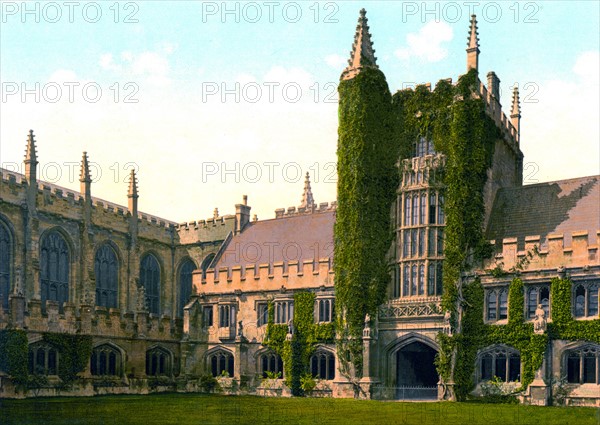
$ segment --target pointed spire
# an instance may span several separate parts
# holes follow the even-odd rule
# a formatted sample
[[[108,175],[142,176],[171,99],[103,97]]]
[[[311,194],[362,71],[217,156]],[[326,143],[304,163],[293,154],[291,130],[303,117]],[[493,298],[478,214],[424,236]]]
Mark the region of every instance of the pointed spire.
[[[371,39],[371,35],[369,31],[368,20],[366,17],[366,10],[361,8],[351,53],[351,56],[348,62],[348,66],[343,72],[341,78],[347,80],[354,78],[360,71],[363,67],[370,67],[377,68],[375,53]]]
[[[80,192],[84,195],[84,199],[91,203],[91,178],[87,154],[84,150],[82,158],[80,173]]]
[[[130,176],[128,195],[128,198],[138,198],[138,191],[136,174],[134,169],[131,169]]]
[[[36,148],[35,143],[35,138],[33,130],[30,130],[28,135],[26,151],[25,160],[26,165],[28,162],[34,164],[38,165]]]
[[[304,191],[302,196],[302,200],[299,208],[304,208],[307,210],[313,211],[312,210],[315,204],[314,199],[311,188],[310,181],[310,177],[308,171],[306,174],[304,187]]]
[[[517,139],[520,132],[520,125],[521,111],[519,95],[519,91],[516,85],[513,90],[512,108],[511,115],[511,122],[517,133]]]
[[[476,15],[471,15],[470,28],[468,40],[468,45],[466,50],[467,54],[467,72],[471,69],[478,69],[478,56],[480,52],[479,47],[478,29],[477,26]]]
[[[88,159],[87,152],[84,151],[82,157],[80,172],[80,182],[82,183],[87,182],[91,182],[91,179],[89,165]]]

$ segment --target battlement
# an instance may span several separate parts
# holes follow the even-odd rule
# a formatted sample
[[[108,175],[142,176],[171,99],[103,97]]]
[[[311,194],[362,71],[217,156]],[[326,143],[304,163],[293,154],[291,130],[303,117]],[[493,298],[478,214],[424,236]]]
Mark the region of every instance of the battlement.
[[[70,207],[64,210],[71,216],[75,213],[80,214],[80,210],[73,210],[74,205],[83,208],[84,198],[81,193],[63,187],[55,184],[43,181],[37,181],[38,194],[44,197],[46,204],[50,205],[63,202]],[[92,210],[96,213],[102,212],[107,214],[111,214],[117,217],[126,218],[130,212],[127,207],[113,203],[97,197],[91,197]],[[24,199],[27,186],[27,182],[26,177],[22,174],[2,169],[0,169],[1,180],[1,184],[7,184],[11,188],[17,191],[18,197]],[[137,219],[149,225],[169,229],[176,226],[175,222],[139,211]]]
[[[590,234],[586,231],[574,232],[568,235],[562,234],[550,234],[544,237],[539,235],[527,236],[522,240],[517,238],[503,238],[501,246],[496,246],[495,241],[491,241],[497,252],[491,259],[485,261],[483,269],[493,269],[499,266],[504,270],[509,270],[517,264],[525,262],[523,270],[536,270],[551,269],[559,267],[580,267],[600,265],[600,258],[598,251],[600,244],[600,230]],[[565,236],[570,236],[571,243],[568,245],[564,242],[570,238]],[[517,246],[524,246],[524,250],[519,250]],[[528,264],[525,259],[530,256]]]
[[[77,306],[71,303],[65,303],[61,312],[57,301],[46,301],[46,308],[44,313],[41,308],[41,300],[31,300],[27,302],[23,297],[13,297],[11,301],[11,311],[5,311],[0,308],[0,329],[6,328],[9,324],[36,332],[54,332],[112,337],[143,338],[162,340],[180,340],[182,328],[182,321],[165,315],[159,316],[142,312],[135,313],[130,312],[124,313],[118,309],[95,306]],[[19,309],[22,314],[15,314]]]
[[[193,275],[193,288],[198,293],[218,293],[238,290],[245,291],[278,291],[283,286],[287,288],[315,288],[323,286],[333,286],[333,271],[331,258],[321,258],[317,260],[288,261],[260,264],[248,264],[244,266],[223,267],[206,270],[204,277],[202,271],[195,271]]]
[[[482,99],[485,101],[486,111],[493,120],[498,128],[500,128],[505,138],[513,148],[517,150],[520,142],[519,133],[510,120],[502,110],[502,108],[498,98],[480,81],[479,88],[479,93]]]
[[[213,217],[196,221],[186,222],[181,223],[174,226],[180,231],[186,231],[202,229],[209,229],[213,227],[220,226],[225,226],[230,221],[235,219],[235,215],[227,215],[223,216]]]
[[[319,203],[318,205],[316,204],[311,208],[298,207],[292,206],[288,207],[287,210],[285,208],[275,209],[275,219],[297,216],[307,214],[320,213],[328,211],[335,211],[337,208],[337,201],[332,201],[331,203],[325,202]]]

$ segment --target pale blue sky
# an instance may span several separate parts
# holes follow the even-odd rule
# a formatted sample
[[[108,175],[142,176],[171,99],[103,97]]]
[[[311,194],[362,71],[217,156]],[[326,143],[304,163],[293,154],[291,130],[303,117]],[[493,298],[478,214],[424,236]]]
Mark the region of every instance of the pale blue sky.
[[[274,209],[299,204],[303,183],[295,177],[296,166],[282,171],[287,162],[299,163],[302,173],[320,171],[313,185],[316,202],[335,200],[335,183],[323,180],[335,159],[337,115],[335,97],[329,102],[350,51],[359,9],[366,6],[378,62],[393,92],[408,83],[422,83],[460,75],[465,71],[465,50],[469,19],[468,2],[427,3],[428,13],[423,17],[422,2],[272,2],[272,20],[268,2],[228,2],[226,7],[235,12],[223,15],[223,2],[78,2],[70,21],[68,6],[63,2],[26,4],[32,13],[23,15],[22,2],[2,2],[0,25],[0,76],[3,94],[0,105],[0,162],[9,167],[21,162],[26,134],[30,127],[36,130],[40,163],[58,163],[61,175],[47,167],[44,177],[75,190],[79,183],[68,176],[66,162],[79,160],[84,149],[102,172],[92,189],[94,195],[122,204],[126,202],[125,168],[134,161],[139,171],[142,210],[177,221],[195,220],[211,215],[214,206],[229,214],[245,193],[259,218],[272,218]],[[522,148],[526,156],[528,183],[599,173],[598,96],[599,2],[480,2],[475,8],[479,25],[481,78],[493,69],[502,81],[504,109],[510,105],[509,90],[517,82],[522,89]],[[103,89],[97,104],[85,99],[80,89],[88,82]],[[287,83],[303,88],[298,103],[284,99],[281,87]],[[22,88],[34,89],[39,82],[40,102],[31,93],[22,98]],[[247,100],[258,86],[264,95],[257,104]],[[240,101],[232,94],[221,97],[223,87],[234,90],[238,82]],[[55,84],[63,89],[59,102],[50,102]],[[69,102],[65,82],[76,84],[73,102]],[[274,102],[267,101],[268,84],[276,84]],[[270,179],[268,161],[276,162]],[[262,177],[255,178],[257,163]],[[303,15],[294,23],[298,9]]]

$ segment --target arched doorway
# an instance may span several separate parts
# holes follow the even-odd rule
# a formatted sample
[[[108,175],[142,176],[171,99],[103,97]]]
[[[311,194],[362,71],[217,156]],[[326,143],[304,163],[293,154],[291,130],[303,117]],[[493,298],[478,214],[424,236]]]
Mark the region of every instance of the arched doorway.
[[[436,353],[435,349],[419,341],[414,341],[404,346],[396,352],[396,359],[397,363],[396,372],[396,386],[397,384],[396,398],[401,399],[437,399],[437,384],[439,379],[434,362]]]

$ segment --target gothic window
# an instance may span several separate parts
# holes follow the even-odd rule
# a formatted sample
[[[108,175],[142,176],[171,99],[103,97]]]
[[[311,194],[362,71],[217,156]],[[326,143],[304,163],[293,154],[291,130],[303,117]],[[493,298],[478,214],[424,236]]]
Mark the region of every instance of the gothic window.
[[[283,324],[288,323],[289,320],[293,318],[293,301],[275,301],[274,304],[274,323],[279,324]]]
[[[590,344],[575,349],[569,350],[566,354],[567,382],[571,383],[582,384],[586,383],[600,384],[600,346],[595,344]]]
[[[180,317],[183,317],[183,310],[186,304],[188,303],[192,293],[192,274],[196,269],[196,265],[192,260],[188,258],[182,264],[179,269],[178,283],[180,299],[179,297],[179,310],[178,312]]]
[[[214,310],[212,305],[205,305],[204,307],[203,305],[202,313],[203,327],[206,328],[213,326],[213,310]]]
[[[436,291],[437,295],[442,295],[443,289],[443,266],[441,262],[438,262],[436,268]]]
[[[56,231],[52,231],[43,237],[41,244],[41,267],[40,271],[41,289],[41,298],[43,309],[47,300],[57,301],[61,309],[64,302],[67,302],[69,297],[69,277],[70,255],[67,243],[61,234]]]
[[[28,352],[28,368],[30,374],[39,375],[57,375],[58,373],[59,357],[58,350],[52,345],[42,342],[30,344]]]
[[[97,250],[95,258],[96,299],[96,305],[111,308],[117,308],[118,281],[119,267],[117,256],[114,251],[108,244],[104,244]]]
[[[424,246],[425,240],[424,242],[425,236],[425,228],[421,228],[419,229],[418,248],[418,254],[421,258],[424,254]]]
[[[222,350],[214,352],[208,356],[208,366],[211,372],[214,377],[226,375],[230,377],[234,377],[234,359],[232,354]]]
[[[146,352],[146,376],[172,376],[172,365],[171,354],[165,349],[160,347],[156,347]]]
[[[283,376],[283,360],[277,353],[267,352],[259,357],[259,362],[260,372],[263,378],[267,378],[267,372],[274,374],[278,374],[276,379],[281,379]]]
[[[504,382],[516,382],[520,381],[520,356],[517,350],[505,346],[498,346],[483,351],[478,357],[479,381],[486,381],[491,380],[495,377]]]
[[[325,323],[332,322],[334,317],[334,299],[318,299],[318,323]]]
[[[411,255],[412,257],[416,256],[417,252],[417,229],[413,229],[409,232],[411,232],[411,250],[410,248]]]
[[[411,223],[412,225],[416,225],[418,224],[419,212],[419,208],[418,203],[419,205],[419,199],[418,195],[414,195],[412,198],[412,218]]]
[[[119,351],[113,347],[107,344],[105,344],[94,348],[92,352],[90,368],[92,376],[120,376],[122,367],[121,360],[121,355]]]
[[[318,379],[327,380],[333,380],[335,376],[335,358],[333,354],[329,352],[325,351],[317,351],[310,359],[311,374]]]
[[[444,224],[445,222],[444,203],[444,197],[441,193],[438,197],[438,218],[437,223],[440,224]]]
[[[444,239],[443,234],[443,230],[440,228],[438,228],[437,231],[437,255],[439,256],[443,255],[443,243]]]
[[[428,230],[428,256],[434,256],[436,252],[436,232],[435,228],[431,228],[429,229]]]
[[[259,303],[257,306],[257,325],[260,326],[266,325],[268,322],[268,303],[264,302],[266,303]]]
[[[431,262],[428,267],[428,280],[427,291],[427,295],[431,296],[435,295],[435,265]]]
[[[411,295],[413,295],[413,296],[417,294],[417,266],[413,265],[411,269]]]
[[[7,228],[0,222],[0,306],[6,310],[8,307],[8,300],[10,289],[10,277],[11,255],[11,249],[12,247],[10,235]]]
[[[403,288],[402,292],[403,296],[409,296],[410,274],[410,267],[407,265],[404,266],[403,283]]]
[[[393,294],[394,298],[396,298],[400,297],[400,267],[397,263],[394,266],[394,289]]]
[[[488,295],[487,306],[488,316],[488,320],[496,320],[497,316],[497,300],[496,291],[491,291]]]
[[[487,293],[487,300],[486,304],[487,316],[487,320],[491,321],[502,320],[507,319],[508,309],[508,291],[504,287],[499,289],[490,289]]]
[[[429,224],[436,224],[436,220],[437,216],[436,211],[436,197],[435,193],[431,193],[433,194],[430,194],[429,209]]]
[[[224,328],[231,327],[235,320],[234,316],[235,312],[235,308],[228,304],[223,305],[219,305],[219,327]]]
[[[549,287],[547,285],[532,287],[527,291],[527,298],[526,302],[527,308],[527,318],[534,318],[537,307],[540,303],[542,305],[542,309],[545,311],[546,317],[549,317],[550,310],[549,307]]]
[[[409,230],[405,230],[402,232],[403,236],[403,257],[405,258],[409,257],[410,253],[410,232]]]
[[[425,266],[421,264],[419,267],[419,276],[418,293],[419,295],[423,295],[425,291],[424,289],[425,283]]]
[[[576,284],[573,297],[574,299],[574,313],[575,317],[598,317],[598,284],[595,282],[586,282]]]
[[[404,226],[409,226],[411,223],[411,197],[406,195],[405,199],[405,203],[404,222]]]
[[[160,310],[160,267],[158,261],[155,256],[151,254],[148,254],[142,258],[140,266],[140,284],[144,287],[147,305],[150,313],[159,314]]]
[[[425,193],[424,192],[421,196],[420,213],[419,224],[426,224],[426,206],[427,208],[426,201],[427,197]]]

